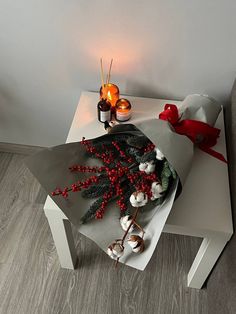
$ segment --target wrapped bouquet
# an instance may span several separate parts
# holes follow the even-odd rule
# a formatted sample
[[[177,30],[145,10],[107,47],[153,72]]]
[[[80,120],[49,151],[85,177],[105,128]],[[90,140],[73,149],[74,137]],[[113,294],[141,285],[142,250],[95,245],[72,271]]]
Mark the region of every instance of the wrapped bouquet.
[[[31,171],[72,223],[78,227],[80,232],[96,242],[111,258],[125,263],[133,267],[143,270],[150,259],[158,241],[175,199],[182,190],[185,180],[190,170],[195,146],[223,161],[225,158],[212,149],[221,131],[213,127],[221,109],[220,105],[214,100],[208,97],[199,95],[191,95],[186,97],[179,111],[174,104],[166,104],[164,109],[159,118],[144,121],[134,124],[122,124],[114,126],[109,133],[94,139],[83,138],[81,142],[66,144],[47,149],[28,159],[26,163]]]

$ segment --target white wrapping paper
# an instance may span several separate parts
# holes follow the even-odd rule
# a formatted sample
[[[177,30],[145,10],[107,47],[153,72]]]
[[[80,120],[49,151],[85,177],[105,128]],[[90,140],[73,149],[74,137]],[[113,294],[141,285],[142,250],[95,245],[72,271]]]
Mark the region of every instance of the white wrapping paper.
[[[138,269],[144,270],[152,255],[157,244],[166,221],[174,202],[179,180],[182,187],[191,168],[191,164],[194,151],[194,147],[191,141],[185,136],[179,135],[175,133],[172,127],[168,122],[157,119],[153,119],[140,122],[134,125],[144,134],[159,148],[176,171],[179,177],[174,183],[163,204],[155,207],[150,203],[143,208],[138,217],[138,221],[145,230],[145,234],[146,250],[141,254],[133,254],[126,244],[125,248],[125,254],[120,261]],[[54,190],[56,186],[67,186],[76,181],[76,174],[68,172],[68,167],[74,164],[88,165],[90,164],[94,165],[94,161],[85,159],[84,146],[79,143],[70,143],[47,149],[30,158],[26,162],[27,166],[36,177],[49,194]],[[89,200],[81,198],[80,193],[72,193],[67,201],[61,197],[54,197],[53,200],[61,209],[72,223],[77,226],[79,232],[83,234],[95,242],[102,250],[106,251],[108,245],[116,239],[121,239],[124,233],[120,226],[119,219],[119,211],[114,203],[109,206],[102,220],[95,220],[83,225],[80,223],[80,219],[87,210],[89,206]],[[200,95],[190,95],[186,97],[180,110],[181,114],[181,119],[191,119],[205,122],[213,126],[222,107],[216,101],[208,97]],[[118,126],[117,130],[122,132],[122,127]],[[116,133],[116,127],[111,132]]]

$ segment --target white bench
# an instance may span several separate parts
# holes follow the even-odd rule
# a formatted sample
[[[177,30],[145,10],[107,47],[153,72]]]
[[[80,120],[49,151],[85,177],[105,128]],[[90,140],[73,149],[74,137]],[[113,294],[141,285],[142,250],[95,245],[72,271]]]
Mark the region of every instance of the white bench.
[[[197,150],[195,155],[192,169],[188,177],[181,195],[174,204],[163,231],[169,233],[201,237],[203,240],[189,272],[187,286],[194,288],[201,288],[225,246],[231,237],[233,233],[227,165],[203,152]],[[70,223],[65,215],[48,195],[44,208],[51,230],[59,258],[61,267],[65,268],[74,269],[77,258]],[[101,135],[105,133],[103,125],[97,121],[97,115],[96,108],[99,97],[98,93],[83,92],[78,105],[66,142],[76,142],[81,140],[84,135],[87,138],[93,138]],[[165,103],[173,103],[178,106],[181,105],[181,101],[153,99],[135,97],[128,97],[133,107],[133,114],[130,123],[148,118],[152,118],[158,115],[163,109]],[[222,130],[220,138],[215,148],[226,156],[226,146],[225,141],[223,111],[217,121],[216,126]]]

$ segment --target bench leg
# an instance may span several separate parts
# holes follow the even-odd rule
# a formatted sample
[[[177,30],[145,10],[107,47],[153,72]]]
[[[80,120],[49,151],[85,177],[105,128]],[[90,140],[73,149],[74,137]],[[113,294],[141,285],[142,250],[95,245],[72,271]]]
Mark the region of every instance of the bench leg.
[[[219,237],[221,236],[212,238],[204,238],[197,254],[192,265],[188,274],[188,281],[187,283],[188,287],[193,288],[201,289],[201,288],[211,271],[214,265],[219,257],[225,246],[228,240],[225,236]]]
[[[59,259],[62,268],[75,269],[76,262],[77,260],[77,256],[75,248],[74,241],[72,233],[71,225],[68,219],[66,219],[62,218],[55,210],[46,209],[45,211],[49,224],[54,241]]]

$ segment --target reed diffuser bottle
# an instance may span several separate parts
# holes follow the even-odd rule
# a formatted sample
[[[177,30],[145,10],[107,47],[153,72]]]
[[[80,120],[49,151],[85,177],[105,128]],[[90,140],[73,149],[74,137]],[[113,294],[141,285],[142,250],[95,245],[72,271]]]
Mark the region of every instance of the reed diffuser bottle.
[[[109,101],[105,99],[101,99],[103,100],[100,100],[97,106],[98,118],[99,121],[103,123],[111,120],[111,105]]]

